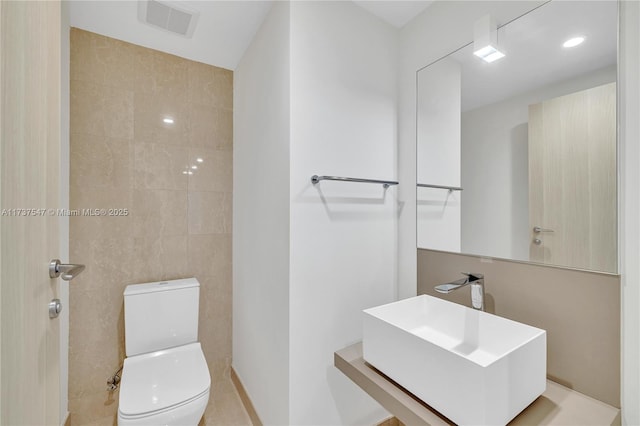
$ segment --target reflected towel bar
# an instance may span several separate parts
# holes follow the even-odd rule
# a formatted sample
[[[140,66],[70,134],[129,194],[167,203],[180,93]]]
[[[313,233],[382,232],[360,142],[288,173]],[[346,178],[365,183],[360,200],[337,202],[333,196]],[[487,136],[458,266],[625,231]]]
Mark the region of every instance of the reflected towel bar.
[[[419,187],[423,187],[441,189],[446,189],[450,191],[461,191],[464,189],[460,187],[443,186],[439,185],[434,185],[417,183],[418,188]]]
[[[326,176],[322,176],[314,175],[311,177],[311,181],[314,185],[318,183],[322,180],[328,180],[339,181],[354,182],[367,183],[382,184],[385,189],[392,185],[398,185],[398,181],[390,181],[369,179],[353,178],[346,177]]]

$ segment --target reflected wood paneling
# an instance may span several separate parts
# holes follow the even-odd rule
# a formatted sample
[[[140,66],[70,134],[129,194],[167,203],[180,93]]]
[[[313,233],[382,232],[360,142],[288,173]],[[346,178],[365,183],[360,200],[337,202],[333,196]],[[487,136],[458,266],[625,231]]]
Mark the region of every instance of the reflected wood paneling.
[[[529,106],[529,196],[531,243],[530,258],[534,261],[577,268],[613,272],[617,271],[616,180],[616,83],[612,83],[552,99]],[[555,232],[537,234],[533,232],[533,226],[551,229]],[[536,238],[543,242],[539,245],[533,242]]]

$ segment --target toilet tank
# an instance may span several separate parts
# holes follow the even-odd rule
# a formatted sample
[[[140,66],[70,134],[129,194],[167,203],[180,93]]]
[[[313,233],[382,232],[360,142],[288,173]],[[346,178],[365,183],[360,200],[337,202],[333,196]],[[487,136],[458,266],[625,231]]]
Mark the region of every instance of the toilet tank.
[[[198,330],[199,295],[199,282],[194,278],[130,285],[124,290],[125,324],[125,339],[126,355],[130,356],[157,351],[190,343],[197,342]]]

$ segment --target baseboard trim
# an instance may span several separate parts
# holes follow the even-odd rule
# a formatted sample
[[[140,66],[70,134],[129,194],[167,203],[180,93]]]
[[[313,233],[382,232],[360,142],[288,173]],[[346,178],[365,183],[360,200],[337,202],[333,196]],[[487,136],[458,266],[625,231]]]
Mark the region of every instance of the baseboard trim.
[[[239,377],[232,366],[230,372],[230,376],[233,383],[237,390],[241,400],[250,418],[253,426],[264,426],[260,419],[245,389]]]

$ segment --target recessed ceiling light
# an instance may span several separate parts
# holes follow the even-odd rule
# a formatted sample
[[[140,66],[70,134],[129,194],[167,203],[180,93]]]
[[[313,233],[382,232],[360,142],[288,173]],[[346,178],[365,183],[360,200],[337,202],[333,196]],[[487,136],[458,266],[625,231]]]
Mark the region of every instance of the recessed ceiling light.
[[[567,40],[563,43],[563,47],[568,48],[574,47],[579,45],[584,42],[585,38],[585,37],[580,36],[578,37],[574,37]]]
[[[173,119],[169,117],[163,119],[163,122],[167,124],[172,124],[174,123],[174,119]]]
[[[202,163],[204,160],[202,158],[198,158],[195,160],[199,163]]]
[[[199,168],[198,167],[197,165],[193,165],[192,164],[191,169],[195,170]]]

